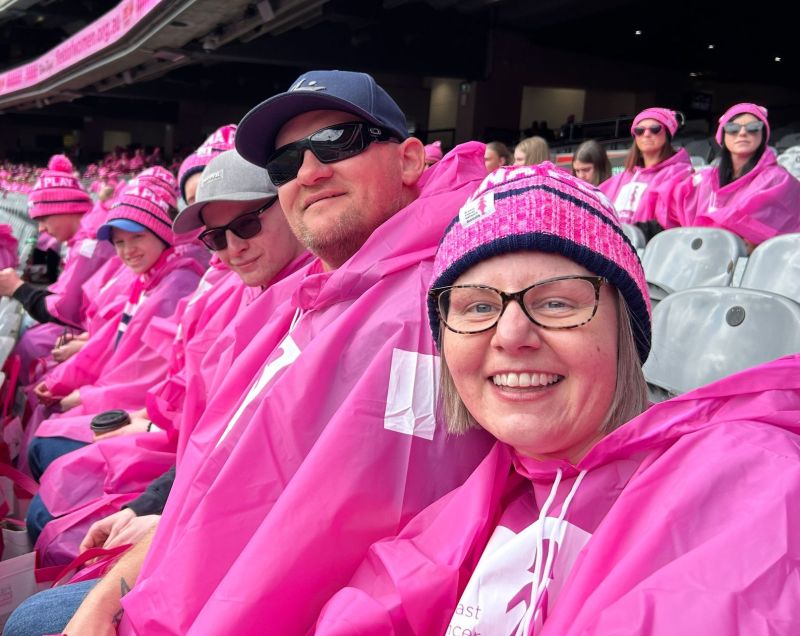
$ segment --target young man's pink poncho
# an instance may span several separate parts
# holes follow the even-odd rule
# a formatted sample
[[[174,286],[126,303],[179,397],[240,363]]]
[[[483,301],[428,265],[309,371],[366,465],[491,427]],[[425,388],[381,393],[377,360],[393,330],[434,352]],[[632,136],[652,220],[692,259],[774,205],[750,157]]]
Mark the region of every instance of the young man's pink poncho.
[[[177,478],[153,544],[134,590],[122,600],[126,611],[121,634],[299,634],[311,628],[323,603],[346,582],[372,542],[397,530],[423,507],[461,483],[488,451],[489,439],[480,433],[449,439],[434,414],[437,359],[427,323],[426,294],[435,248],[446,226],[485,175],[482,144],[470,143],[456,149],[422,176],[420,197],[376,230],[357,254],[336,271],[323,273],[317,262],[263,294],[257,324],[239,324],[239,328],[256,332],[247,348],[231,347],[235,363],[219,382],[178,463]]]
[[[800,634],[800,356],[792,356],[752,369],[657,405],[601,440],[576,467],[564,461],[538,461],[522,458],[500,442],[466,483],[412,520],[398,537],[376,543],[348,586],[338,593],[322,611],[315,634],[329,636],[409,636],[415,634],[536,634],[542,636],[720,634]],[[537,607],[531,603],[538,528],[545,528],[541,552],[555,550],[548,584],[535,621],[530,619]],[[469,581],[479,563],[493,560],[506,566],[476,580]],[[527,551],[502,554],[516,542],[524,544],[528,532]],[[543,521],[539,515],[549,494],[556,495]]]
[[[719,187],[719,173],[717,167],[700,172],[693,177],[684,179],[672,192],[670,196],[659,199],[656,210],[656,218],[664,228],[696,226],[717,227],[729,230],[754,244],[758,244],[777,235],[800,231],[800,182],[778,164],[773,151],[767,148],[753,170],[723,187]]]
[[[657,202],[662,196],[667,196],[676,183],[691,175],[692,171],[691,161],[685,149],[680,149],[676,154],[656,165],[648,168],[635,167],[632,172],[627,170],[612,177],[599,185],[600,190],[607,196],[617,211],[620,222],[626,223],[645,222],[654,219]]]

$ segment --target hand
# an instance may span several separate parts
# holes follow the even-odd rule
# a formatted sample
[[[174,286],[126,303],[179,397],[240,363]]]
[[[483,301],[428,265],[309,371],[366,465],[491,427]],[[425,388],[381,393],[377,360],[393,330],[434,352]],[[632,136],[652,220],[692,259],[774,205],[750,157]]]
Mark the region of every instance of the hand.
[[[0,270],[0,296],[12,296],[15,291],[23,284],[23,282],[14,269],[9,267],[2,270]]]
[[[80,405],[81,403],[80,394],[77,389],[65,397],[60,400],[60,404],[62,411],[67,411]]]
[[[123,435],[147,432],[150,422],[147,418],[131,418],[131,423],[120,427],[114,430],[100,434],[94,434],[94,440],[95,442],[114,437]]]
[[[58,400],[52,393],[47,386],[45,382],[42,382],[34,388],[34,393],[41,404],[49,407],[54,405]]]
[[[154,514],[152,515],[136,516],[123,528],[120,529],[116,534],[112,532],[102,546],[107,549],[129,544],[134,545],[140,541],[143,537],[156,528],[162,516]]]
[[[116,535],[129,523],[136,518],[134,511],[128,508],[126,508],[97,521],[91,525],[86,535],[79,546],[79,553],[82,553],[91,548],[98,547],[104,547],[106,542],[112,534]]]
[[[87,341],[80,339],[71,339],[71,340],[52,349],[51,353],[54,360],[60,363],[65,361],[74,355],[84,347]]]

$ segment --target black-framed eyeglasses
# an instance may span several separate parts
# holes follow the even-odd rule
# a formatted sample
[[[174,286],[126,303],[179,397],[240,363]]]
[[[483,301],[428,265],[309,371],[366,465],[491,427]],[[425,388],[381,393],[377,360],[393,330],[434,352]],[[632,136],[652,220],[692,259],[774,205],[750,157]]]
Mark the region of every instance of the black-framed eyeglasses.
[[[276,199],[271,199],[270,201],[254,211],[240,215],[224,226],[210,228],[201,233],[198,238],[212,251],[220,251],[227,248],[227,237],[226,233],[229,229],[233,234],[242,239],[249,239],[259,234],[262,228],[260,215],[273,205]]]
[[[657,125],[645,126],[638,126],[633,128],[633,132],[635,136],[643,136],[648,129],[653,135],[658,135],[662,130],[664,126],[656,124]]]
[[[329,126],[316,131],[304,138],[278,148],[268,159],[266,168],[272,182],[279,187],[296,178],[303,162],[305,150],[310,150],[321,163],[334,163],[361,154],[371,143],[390,141],[399,142],[395,134],[383,128],[364,122],[348,122]]]
[[[749,134],[755,134],[762,130],[765,122],[758,120],[750,122],[746,123],[729,122],[724,125],[723,129],[726,134],[736,135],[744,128],[745,132]]]
[[[457,285],[431,289],[429,295],[435,300],[441,321],[451,331],[462,334],[473,334],[488,331],[496,326],[509,303],[515,300],[532,323],[547,329],[572,329],[588,323],[596,314],[602,285],[608,281],[604,277],[592,276],[564,276],[541,281],[517,292],[509,293],[484,285]]]

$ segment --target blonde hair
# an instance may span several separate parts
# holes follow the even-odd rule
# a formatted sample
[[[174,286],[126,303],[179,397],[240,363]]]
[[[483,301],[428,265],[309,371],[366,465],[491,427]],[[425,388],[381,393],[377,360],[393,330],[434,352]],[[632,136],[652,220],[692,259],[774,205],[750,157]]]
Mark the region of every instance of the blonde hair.
[[[612,403],[600,428],[606,434],[642,413],[648,406],[647,384],[644,377],[631,323],[633,318],[622,295],[615,292],[617,299],[618,348],[616,382]],[[446,326],[440,321],[441,378],[438,401],[440,415],[444,416],[449,432],[455,434],[461,434],[478,425],[458,393],[444,355],[443,339]]]
[[[525,165],[536,165],[550,160],[550,150],[546,140],[538,135],[521,140],[515,148],[515,152],[519,150],[524,153],[525,159]]]

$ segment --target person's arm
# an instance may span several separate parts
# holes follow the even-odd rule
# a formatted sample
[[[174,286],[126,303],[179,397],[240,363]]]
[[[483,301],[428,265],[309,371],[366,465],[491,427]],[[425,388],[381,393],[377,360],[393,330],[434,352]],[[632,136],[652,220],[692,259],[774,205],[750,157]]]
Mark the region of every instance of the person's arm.
[[[138,543],[129,550],[99,582],[87,596],[63,631],[66,636],[111,636],[116,634],[116,627],[122,615],[121,597],[134,586],[152,541],[155,532],[155,528]]]
[[[37,321],[41,323],[53,322],[63,324],[48,312],[45,298],[51,293],[46,289],[37,288],[27,283],[22,282],[11,294],[11,297],[19,301],[23,306],[28,314]]]
[[[144,493],[135,499],[128,503],[126,507],[131,509],[138,516],[142,516],[162,513],[175,478],[175,465],[165,473],[156,479],[149,485]]]

